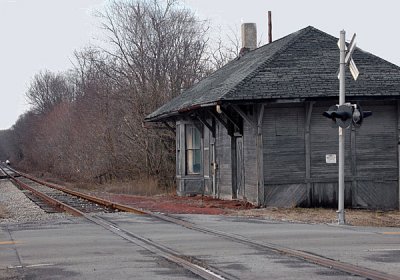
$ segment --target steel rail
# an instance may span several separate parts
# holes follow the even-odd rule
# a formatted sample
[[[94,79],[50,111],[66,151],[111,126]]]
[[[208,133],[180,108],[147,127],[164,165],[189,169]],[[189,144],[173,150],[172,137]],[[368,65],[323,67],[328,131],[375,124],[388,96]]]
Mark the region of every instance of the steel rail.
[[[139,214],[149,214],[145,211],[142,211],[142,210],[131,207],[121,204],[112,202],[108,200],[103,199],[83,193],[71,190],[61,186],[40,180],[34,177],[24,173],[17,171],[14,169],[10,168],[13,172],[31,180],[35,182],[46,186],[55,189],[69,194],[77,197],[82,198],[87,200],[110,208],[119,210],[121,211],[134,213]]]
[[[202,263],[202,265],[194,263],[194,262],[190,260],[194,258],[190,257],[186,257],[171,249],[146,238],[140,236],[133,233],[120,228],[116,225],[109,222],[100,217],[94,216],[90,216],[85,213],[84,217],[125,239],[135,244],[164,258],[181,266],[204,279],[214,280],[231,279],[238,279],[215,268]]]
[[[66,204],[47,195],[39,191],[38,191],[12,176],[7,173],[6,173],[10,179],[11,180],[19,186],[24,189],[28,190],[34,194],[36,196],[40,198],[49,204],[64,211],[73,215],[74,216],[82,216],[83,214],[82,212],[77,209]],[[0,169],[4,172],[5,172],[3,168],[1,166]]]
[[[210,234],[238,242],[242,244],[249,245],[258,249],[271,250],[275,252],[289,256],[295,257],[302,260],[322,266],[333,269],[374,280],[400,280],[400,276],[392,275],[387,273],[374,270],[364,267],[342,262],[337,260],[335,260],[322,256],[316,255],[312,253],[289,248],[275,244],[256,241],[247,238],[236,234],[228,233],[208,228],[202,227],[190,222],[184,221],[164,214],[150,213],[148,214],[152,216],[165,221],[181,225],[186,228],[201,232]]]
[[[9,174],[0,166],[0,170],[6,173],[12,181],[22,188],[30,191],[35,195],[41,198],[51,205],[58,207],[75,216],[81,216],[94,223],[110,231],[126,240],[139,246],[178,265],[188,270],[202,278],[208,280],[214,280],[237,279],[217,269],[204,264],[202,265],[194,263],[196,262],[191,261],[192,257],[186,257],[171,249],[155,242],[120,228],[113,224],[99,217],[85,213],[56,199],[49,196],[29,186],[20,180],[17,179]],[[143,211],[136,211],[136,209],[127,209],[130,207],[122,205],[121,208],[131,210],[127,212],[133,212],[143,214]],[[29,178],[21,173],[18,174],[29,179],[37,183],[42,184],[41,180],[33,180]],[[110,203],[106,201],[108,205],[112,206],[115,203]],[[60,190],[65,188],[58,187],[54,189]],[[13,172],[18,173],[14,169]],[[50,188],[47,184],[43,184]]]
[[[135,213],[146,214],[155,218],[182,226],[189,229],[224,238],[260,249],[269,250],[281,254],[297,258],[307,262],[359,276],[374,280],[400,280],[399,276],[389,274],[364,267],[342,262],[325,257],[313,254],[309,252],[301,251],[270,243],[255,241],[239,235],[220,231],[204,227],[199,226],[193,223],[176,218],[168,215],[155,213],[145,210],[138,209],[125,205],[121,205],[123,208]],[[12,170],[16,173],[41,184],[46,183],[37,179],[33,180],[31,176]],[[54,187],[60,190],[64,190],[65,188],[58,187],[54,185]],[[106,202],[112,205],[119,205],[108,201]],[[82,195],[81,193],[76,192],[74,193]]]
[[[8,177],[7,174],[2,170],[4,169],[0,169],[0,179],[3,179]]]

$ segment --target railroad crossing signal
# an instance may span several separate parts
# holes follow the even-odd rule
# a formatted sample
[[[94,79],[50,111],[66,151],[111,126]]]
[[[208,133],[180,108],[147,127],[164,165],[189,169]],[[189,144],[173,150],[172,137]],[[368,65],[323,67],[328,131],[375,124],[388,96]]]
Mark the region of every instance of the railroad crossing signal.
[[[348,127],[352,121],[355,125],[360,126],[364,117],[371,115],[371,113],[364,115],[360,107],[356,107],[348,103],[345,103],[345,73],[346,65],[349,65],[350,71],[354,80],[358,80],[359,72],[352,58],[352,55],[356,47],[355,39],[357,34],[354,34],[347,48],[346,49],[345,36],[345,32],[343,29],[340,33],[340,37],[338,44],[340,52],[339,75],[338,73],[339,83],[339,105],[336,110],[327,110],[323,115],[334,120],[338,126],[339,146],[338,183],[338,224],[345,224],[344,197],[345,179],[344,181],[345,135],[343,129]]]
[[[372,111],[363,111],[359,104],[353,104],[347,103],[343,105],[335,105],[331,106],[328,110],[323,113],[323,117],[324,116],[332,120],[332,127],[336,127],[347,128],[352,124],[356,127],[360,127],[362,123],[364,118],[372,115]]]
[[[355,104],[345,103],[345,73],[346,65],[348,65],[354,80],[358,80],[359,72],[353,59],[352,60],[352,55],[356,47],[355,39],[357,34],[354,34],[347,48],[346,49],[345,36],[345,32],[344,30],[340,32],[340,37],[338,44],[340,51],[340,58],[338,78],[339,80],[339,105],[330,106],[329,110],[322,113],[325,117],[330,118],[333,122],[334,127],[338,127],[339,145],[338,184],[338,224],[345,224],[344,197],[345,179],[344,181],[345,135],[343,129],[347,128],[353,123],[355,127],[360,127],[364,118],[373,114],[369,111],[363,111],[359,105],[360,104]]]

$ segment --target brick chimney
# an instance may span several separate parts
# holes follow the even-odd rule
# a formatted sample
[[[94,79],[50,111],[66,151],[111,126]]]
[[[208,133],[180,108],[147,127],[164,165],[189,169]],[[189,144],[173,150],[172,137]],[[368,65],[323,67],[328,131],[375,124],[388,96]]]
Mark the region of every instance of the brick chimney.
[[[248,52],[257,48],[257,31],[256,24],[254,23],[242,23],[241,28],[241,33],[242,47],[240,51],[240,55],[243,55]]]

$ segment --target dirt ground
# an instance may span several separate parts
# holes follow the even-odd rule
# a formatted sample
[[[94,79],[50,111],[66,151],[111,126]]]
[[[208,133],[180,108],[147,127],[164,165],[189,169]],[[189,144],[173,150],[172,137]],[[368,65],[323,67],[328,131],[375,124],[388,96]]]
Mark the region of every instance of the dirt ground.
[[[226,215],[255,217],[281,221],[312,223],[336,223],[337,215],[335,209],[309,208],[258,208],[251,204],[242,201],[220,200],[207,197],[198,196],[188,197],[179,197],[175,195],[160,195],[150,197],[120,194],[102,193],[96,193],[94,195],[119,203],[157,212],[176,214],[195,214]],[[346,222],[350,225],[384,227],[382,226],[395,227],[400,227],[400,211],[380,211],[364,210],[346,209]]]
[[[8,213],[5,206],[4,205],[0,203],[0,218],[6,218],[8,217]]]

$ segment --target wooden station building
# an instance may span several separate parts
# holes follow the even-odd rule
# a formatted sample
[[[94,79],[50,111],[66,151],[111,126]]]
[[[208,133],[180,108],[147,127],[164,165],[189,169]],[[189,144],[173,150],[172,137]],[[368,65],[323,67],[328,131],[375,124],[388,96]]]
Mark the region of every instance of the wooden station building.
[[[339,58],[338,39],[310,26],[261,47],[253,49],[244,46],[242,54],[148,116],[145,121],[160,122],[173,122],[176,126],[176,167],[177,191],[178,195],[203,194],[225,199],[243,199],[261,206],[294,207],[337,207],[338,167],[334,157],[338,154],[338,130],[331,127],[330,120],[321,115],[331,106],[338,103],[339,85],[338,76]],[[357,48],[352,55],[361,74],[355,82],[346,69],[346,102],[359,102],[363,109],[372,111],[373,115],[365,120],[360,128],[351,127],[346,129],[345,158],[345,206],[355,208],[399,209],[399,200],[400,87],[400,67]]]

